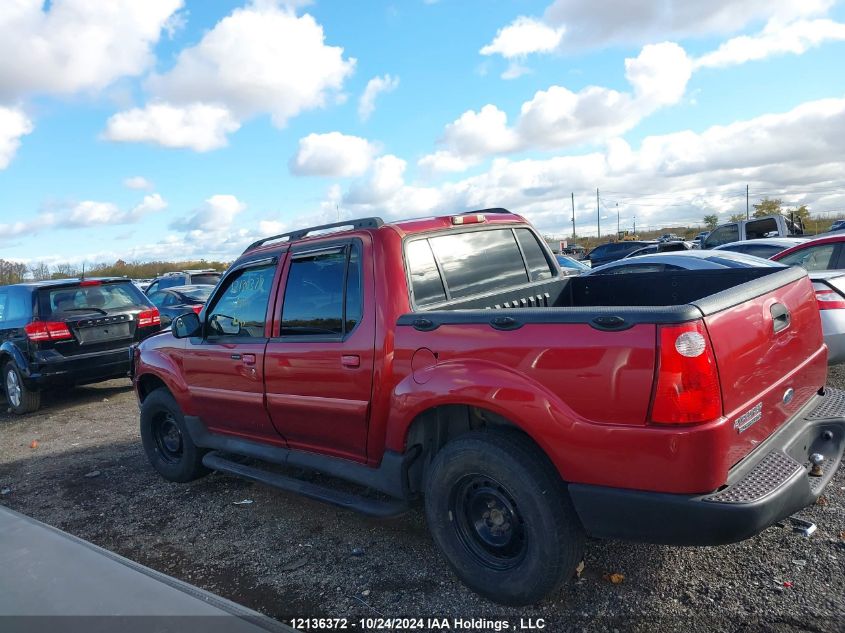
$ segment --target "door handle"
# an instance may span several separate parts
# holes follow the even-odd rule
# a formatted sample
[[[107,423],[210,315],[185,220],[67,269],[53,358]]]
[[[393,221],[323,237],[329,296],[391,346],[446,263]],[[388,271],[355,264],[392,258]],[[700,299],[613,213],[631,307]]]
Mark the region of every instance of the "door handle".
[[[255,354],[245,353],[247,354],[243,354],[242,360],[244,365],[251,366],[256,365],[256,358]]]
[[[356,355],[343,355],[341,361],[342,359],[342,365],[346,367],[355,368],[360,367],[360,356]]]

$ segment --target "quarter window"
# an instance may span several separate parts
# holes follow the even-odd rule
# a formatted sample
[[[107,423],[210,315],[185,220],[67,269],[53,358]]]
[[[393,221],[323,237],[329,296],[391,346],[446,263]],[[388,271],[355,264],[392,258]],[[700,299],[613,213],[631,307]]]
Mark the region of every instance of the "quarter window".
[[[551,278],[553,273],[541,247],[533,233],[527,229],[517,229],[516,234],[521,248],[524,255],[530,281],[538,281]]]
[[[429,305],[445,300],[446,296],[443,284],[428,240],[417,240],[407,244],[406,251],[414,298],[417,305]]]
[[[234,274],[215,303],[208,317],[208,338],[230,336],[260,338],[264,338],[266,313],[275,269],[273,265],[249,268]]]

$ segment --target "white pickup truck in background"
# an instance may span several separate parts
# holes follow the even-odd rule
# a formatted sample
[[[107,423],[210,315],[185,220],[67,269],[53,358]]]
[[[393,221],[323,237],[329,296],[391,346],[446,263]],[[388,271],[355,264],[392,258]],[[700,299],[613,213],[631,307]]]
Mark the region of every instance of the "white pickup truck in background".
[[[758,218],[727,223],[717,226],[701,243],[701,249],[710,249],[725,244],[733,242],[773,237],[801,236],[805,232],[800,221],[795,222],[782,215],[772,215]]]

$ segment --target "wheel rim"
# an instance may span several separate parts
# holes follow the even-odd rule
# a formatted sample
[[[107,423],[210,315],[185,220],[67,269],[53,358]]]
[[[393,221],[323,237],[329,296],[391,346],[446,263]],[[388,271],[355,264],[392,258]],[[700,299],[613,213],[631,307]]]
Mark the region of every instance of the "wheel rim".
[[[160,412],[154,416],[152,428],[153,435],[157,449],[165,462],[173,464],[177,463],[181,460],[183,452],[183,444],[182,435],[174,417],[170,412]]]
[[[6,390],[9,401],[15,407],[19,407],[22,399],[22,388],[16,372],[10,369],[6,375]]]
[[[480,474],[473,474],[464,477],[454,485],[450,498],[450,507],[454,528],[460,541],[467,550],[480,564],[491,569],[502,570],[513,568],[521,562],[525,555],[527,546],[524,520],[513,497],[503,485],[491,478]]]

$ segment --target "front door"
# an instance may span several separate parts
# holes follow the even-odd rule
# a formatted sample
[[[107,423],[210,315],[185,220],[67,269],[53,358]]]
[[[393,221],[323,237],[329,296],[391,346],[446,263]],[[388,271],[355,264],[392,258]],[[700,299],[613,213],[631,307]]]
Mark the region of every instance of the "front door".
[[[368,257],[362,257],[362,240],[354,239],[317,246],[313,244],[292,249],[288,266],[279,332],[268,342],[265,361],[267,402],[273,424],[292,448],[326,453],[359,461],[366,460],[366,443],[373,375],[375,322],[373,306],[373,269]]]
[[[275,259],[246,266],[228,275],[224,283],[211,299],[205,317],[204,336],[189,339],[184,352],[184,371],[194,410],[210,430],[259,439],[280,439],[270,421],[264,402],[264,356],[269,334],[268,319],[268,307],[277,267]]]

